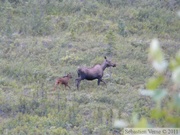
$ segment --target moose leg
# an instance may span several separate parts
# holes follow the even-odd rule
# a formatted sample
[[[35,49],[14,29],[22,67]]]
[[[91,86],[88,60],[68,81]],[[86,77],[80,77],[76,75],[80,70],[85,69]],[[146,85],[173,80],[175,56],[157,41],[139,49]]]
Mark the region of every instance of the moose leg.
[[[53,90],[55,91],[57,86],[58,85],[55,85]]]
[[[106,86],[106,83],[101,79],[103,78],[98,78],[98,84],[99,86],[100,82],[103,82]]]
[[[78,78],[77,80],[76,78],[76,83],[77,89],[79,89],[79,85],[81,81],[82,80]]]
[[[54,90],[55,91],[59,83],[55,83]]]
[[[106,84],[101,78],[101,82],[103,82],[106,86]]]
[[[72,88],[67,84],[64,86],[66,86],[70,89]]]
[[[100,85],[101,79],[102,78],[98,78],[98,85]]]

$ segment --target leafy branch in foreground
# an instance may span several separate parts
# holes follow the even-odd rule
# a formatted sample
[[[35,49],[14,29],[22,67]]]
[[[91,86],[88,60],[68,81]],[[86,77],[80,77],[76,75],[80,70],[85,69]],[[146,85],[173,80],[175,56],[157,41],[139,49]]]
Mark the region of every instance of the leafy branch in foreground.
[[[180,85],[180,50],[175,56],[175,58],[171,59],[168,63],[165,59],[164,53],[163,52],[159,44],[159,43],[158,39],[153,39],[150,45],[150,47],[148,57],[151,64],[155,72],[154,76],[149,79],[146,85],[146,89],[140,90],[139,91],[141,96],[146,96],[150,97],[155,104],[155,106],[150,110],[149,111],[149,118],[142,116],[139,120],[138,117],[139,117],[137,113],[134,114],[132,118],[132,122],[131,126],[136,127],[142,128],[147,127],[157,127],[155,126],[162,127],[180,127],[180,95],[179,91]],[[115,127],[119,127],[120,128],[128,126],[127,122],[123,121],[124,120],[120,120],[115,122]],[[167,75],[168,74],[170,74],[171,72],[171,76]]]

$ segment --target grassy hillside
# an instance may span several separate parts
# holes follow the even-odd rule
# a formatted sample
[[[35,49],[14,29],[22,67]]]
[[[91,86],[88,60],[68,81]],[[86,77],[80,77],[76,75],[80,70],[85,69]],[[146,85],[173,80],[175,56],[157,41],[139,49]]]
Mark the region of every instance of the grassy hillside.
[[[145,87],[147,81],[154,73],[147,59],[148,48],[152,38],[158,38],[164,51],[165,51],[167,60],[171,59],[179,48],[179,44],[180,22],[177,16],[177,12],[180,8],[180,4],[178,0],[164,1],[149,0],[145,1],[135,0],[130,0],[126,1],[120,0],[69,0],[65,1],[61,0],[43,0],[39,1],[31,0],[13,0],[7,1],[0,0],[0,88],[0,134],[54,134],[87,135],[91,134],[96,135],[103,135],[120,134],[118,129],[113,128],[113,121],[120,118],[125,119],[131,124],[131,116],[133,112],[137,112],[142,116],[149,116],[149,111],[152,106],[150,100],[140,96],[137,90]],[[77,77],[77,68],[83,66],[91,67],[95,64],[103,62],[105,55],[118,65],[117,67],[105,70],[104,77],[107,86],[103,85],[97,86],[97,81],[82,81],[80,85],[80,91],[75,88],[75,80]],[[61,85],[56,91],[52,91],[56,77],[63,76],[70,72],[73,76],[70,82],[71,89],[66,89]]]

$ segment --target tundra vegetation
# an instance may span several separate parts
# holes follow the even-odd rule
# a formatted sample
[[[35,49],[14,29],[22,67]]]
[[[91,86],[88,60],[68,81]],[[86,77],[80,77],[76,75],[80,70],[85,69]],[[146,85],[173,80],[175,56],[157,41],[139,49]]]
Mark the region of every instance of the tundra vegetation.
[[[144,1],[138,0],[31,0],[0,0],[0,134],[17,135],[37,134],[42,135],[117,135],[122,134],[122,127],[180,127],[180,96],[179,92],[180,78],[180,52],[178,52],[180,45],[180,4],[179,0],[167,0],[169,1],[149,0]],[[76,89],[75,82],[78,67],[90,67],[95,64],[103,62],[105,56],[116,63],[116,67],[105,69],[103,79],[106,83],[106,86],[101,84],[97,87],[97,81],[82,81],[79,90]],[[71,88],[57,87],[56,91],[52,91],[56,78],[63,76],[70,72],[72,76],[68,84]]]

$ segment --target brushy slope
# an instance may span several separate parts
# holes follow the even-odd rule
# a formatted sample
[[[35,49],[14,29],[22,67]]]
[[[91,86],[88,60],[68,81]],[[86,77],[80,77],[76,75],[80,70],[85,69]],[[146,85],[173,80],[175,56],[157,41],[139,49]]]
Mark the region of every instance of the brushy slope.
[[[131,123],[131,116],[133,112],[137,112],[143,116],[147,116],[152,104],[149,100],[141,97],[137,90],[145,87],[145,82],[153,73],[147,60],[147,52],[151,39],[157,37],[160,41],[163,48],[167,55],[166,58],[170,59],[179,47],[180,22],[177,17],[176,14],[180,6],[179,2],[175,0],[170,2],[152,0],[142,1],[138,1],[130,0],[125,2],[120,0],[69,0],[65,1],[57,0],[48,1],[48,0],[37,1],[33,0],[19,1],[9,1],[0,1],[0,16],[1,20],[0,27],[0,108],[0,134],[7,134],[72,134],[74,135],[79,134],[119,134],[118,130],[112,127],[114,119],[121,118],[126,119]],[[79,66],[92,66],[97,63],[101,63],[105,55],[117,64],[117,68],[106,69],[104,76],[107,86],[102,85],[97,87],[97,81],[88,82],[83,80],[80,86],[80,90],[76,90],[75,81],[77,75],[76,71]],[[61,87],[56,91],[52,91],[55,78],[70,72],[74,76],[70,83],[72,89],[70,90]]]

